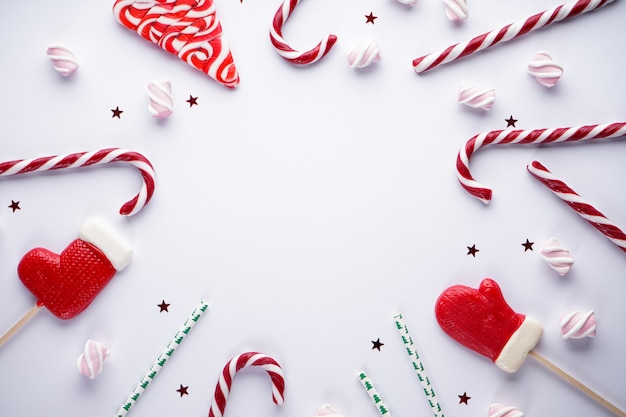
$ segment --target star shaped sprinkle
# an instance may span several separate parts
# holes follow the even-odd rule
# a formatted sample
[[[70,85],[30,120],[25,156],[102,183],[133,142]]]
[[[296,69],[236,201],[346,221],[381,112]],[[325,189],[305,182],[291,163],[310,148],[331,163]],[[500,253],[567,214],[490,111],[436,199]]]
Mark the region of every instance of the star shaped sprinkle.
[[[472,398],[468,396],[467,395],[465,391],[462,395],[458,395],[459,399],[459,404],[464,404],[468,405],[468,401]]]
[[[198,97],[194,97],[191,95],[190,95],[188,100],[185,101],[190,104],[189,105],[191,108],[194,105],[198,105],[197,101]]]
[[[121,113],[122,115],[123,111],[119,109],[118,105],[115,109],[111,109],[112,113],[112,118],[113,118],[117,117],[118,119],[121,118]]]
[[[378,18],[377,17],[376,15],[375,17],[371,11],[369,15],[365,15],[366,20],[366,24],[369,23],[375,24],[374,20]]]
[[[183,396],[184,395],[189,395],[188,390],[188,386],[184,386],[181,384],[180,383],[180,388],[175,391],[179,392],[181,399]]]
[[[160,312],[166,311],[164,312],[169,312],[168,308],[170,304],[166,303],[163,299],[162,303],[157,305],[160,309]]]
[[[521,244],[523,247],[524,245],[524,252],[528,251],[529,250],[533,251],[532,245],[533,247],[534,242],[530,242],[527,238],[526,241],[526,242]]]
[[[382,350],[380,348],[385,345],[379,341],[381,340],[379,338],[375,341],[371,341],[372,345],[373,343],[372,350],[377,349],[378,351]]]
[[[475,244],[470,247],[468,245],[467,249],[468,249],[467,255],[471,255],[474,257],[475,257],[477,252],[479,252],[479,249],[477,249]]]
[[[19,201],[15,202],[17,201],[10,200],[13,202],[8,207],[12,209],[12,212],[14,212],[21,209],[19,206]]]
[[[507,127],[516,127],[515,124],[518,120],[517,119],[513,119],[512,115],[508,118],[510,119],[505,119],[506,123],[507,121]]]

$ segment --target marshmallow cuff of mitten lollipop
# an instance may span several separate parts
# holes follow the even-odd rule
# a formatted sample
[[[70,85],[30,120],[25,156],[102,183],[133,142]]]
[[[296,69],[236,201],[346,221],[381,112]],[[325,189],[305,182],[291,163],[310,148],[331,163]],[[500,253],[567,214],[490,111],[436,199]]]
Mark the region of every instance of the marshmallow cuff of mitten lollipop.
[[[541,324],[532,317],[526,316],[522,323],[509,339],[494,362],[500,369],[511,373],[516,372],[525,360],[528,354],[537,344],[542,334],[543,329]]]
[[[80,228],[79,235],[80,239],[93,245],[103,252],[103,253],[117,271],[123,270],[130,262],[132,255],[132,250],[130,244],[115,230],[108,224],[102,220],[97,218],[89,218],[83,222]]]

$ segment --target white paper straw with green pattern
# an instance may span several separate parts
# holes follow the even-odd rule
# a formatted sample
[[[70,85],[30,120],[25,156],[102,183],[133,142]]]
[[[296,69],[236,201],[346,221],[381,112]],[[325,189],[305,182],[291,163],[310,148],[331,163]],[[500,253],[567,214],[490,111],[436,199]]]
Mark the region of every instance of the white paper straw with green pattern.
[[[391,414],[371,381],[364,371],[359,372],[359,379],[362,385],[378,410],[382,417],[391,417]]]
[[[428,402],[435,416],[436,417],[444,417],[444,414],[438,401],[434,390],[431,385],[431,381],[426,373],[418,353],[414,346],[412,338],[409,333],[408,329],[401,314],[394,315],[396,325],[418,378],[422,386]]]
[[[201,301],[184,323],[180,329],[168,344],[161,354],[157,358],[141,380],[117,412],[114,417],[124,417],[159,372],[199,319],[209,306],[206,302]]]

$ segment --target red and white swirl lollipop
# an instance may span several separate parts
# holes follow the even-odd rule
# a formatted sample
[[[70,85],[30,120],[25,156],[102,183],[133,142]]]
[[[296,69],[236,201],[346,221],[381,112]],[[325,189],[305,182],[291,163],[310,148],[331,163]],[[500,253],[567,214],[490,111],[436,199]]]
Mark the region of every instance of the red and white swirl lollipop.
[[[278,9],[274,17],[269,33],[271,42],[278,54],[288,61],[295,64],[304,65],[315,63],[324,57],[331,49],[337,40],[336,36],[332,34],[326,36],[313,48],[307,51],[300,51],[293,48],[287,44],[282,35],[282,29],[284,24],[301,0],[285,0]]]
[[[234,377],[239,371],[246,367],[253,366],[257,366],[265,370],[271,378],[272,386],[272,400],[277,405],[281,405],[284,401],[284,395],[285,383],[283,371],[281,367],[276,360],[269,356],[258,352],[246,352],[231,358],[224,367],[217,384],[209,413],[209,417],[222,417],[226,406],[228,396],[230,392]]]

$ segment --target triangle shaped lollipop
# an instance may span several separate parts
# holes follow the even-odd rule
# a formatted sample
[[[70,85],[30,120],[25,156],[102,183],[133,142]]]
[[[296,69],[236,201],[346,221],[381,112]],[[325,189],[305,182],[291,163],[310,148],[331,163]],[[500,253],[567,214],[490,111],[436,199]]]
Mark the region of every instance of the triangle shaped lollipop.
[[[239,84],[239,77],[230,50],[222,33],[222,28],[212,0],[116,0],[113,9],[114,16],[118,22],[127,28],[136,31],[141,37],[152,42],[208,75],[225,86],[233,89]]]

